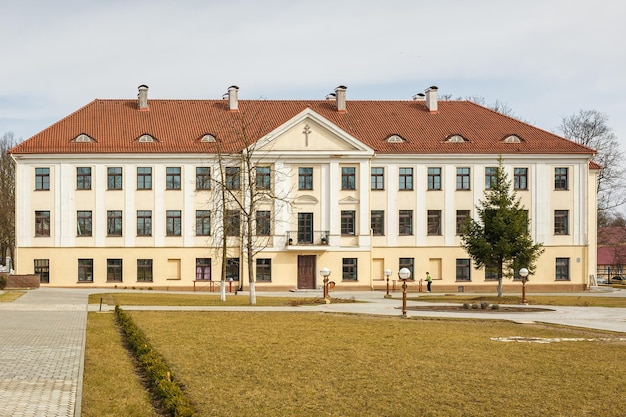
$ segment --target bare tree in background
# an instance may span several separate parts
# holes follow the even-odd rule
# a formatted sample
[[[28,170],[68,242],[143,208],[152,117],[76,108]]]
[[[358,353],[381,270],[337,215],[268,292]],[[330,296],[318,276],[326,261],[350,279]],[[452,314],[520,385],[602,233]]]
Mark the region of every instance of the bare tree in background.
[[[3,264],[7,256],[14,260],[15,234],[15,164],[8,151],[17,144],[12,131],[4,134],[0,140],[0,250],[1,260]]]
[[[464,101],[469,101],[479,105],[485,107],[489,108],[501,114],[526,122],[526,121],[518,117],[513,110],[507,103],[497,100],[492,104],[488,104],[484,97],[475,95],[471,96],[453,98],[452,94],[440,94],[440,100],[447,101],[451,100]]]
[[[624,155],[621,151],[617,137],[608,125],[608,116],[596,110],[581,110],[577,113],[563,118],[560,127],[563,136],[575,142],[596,150],[597,153],[592,160],[601,166],[597,181],[598,203],[598,215],[600,224],[603,218],[610,217],[610,212],[626,203],[626,190],[624,183],[625,172],[621,164]]]

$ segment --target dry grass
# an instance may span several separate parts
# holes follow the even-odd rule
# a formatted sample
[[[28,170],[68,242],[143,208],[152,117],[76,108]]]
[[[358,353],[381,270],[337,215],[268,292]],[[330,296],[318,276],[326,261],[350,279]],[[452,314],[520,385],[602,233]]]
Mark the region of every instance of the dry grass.
[[[617,337],[614,333],[536,325],[520,325],[496,321],[403,319],[397,318],[315,313],[173,312],[131,312],[134,321],[145,331],[155,347],[161,352],[202,416],[518,416],[619,416],[626,410],[626,397],[623,393],[626,376],[626,341],[566,341],[548,344],[499,342],[490,338],[514,336],[560,338]]]
[[[121,345],[121,339],[114,322],[114,315],[110,313],[88,313],[82,405],[82,417],[116,417],[120,416],[131,417],[145,417],[158,416],[152,409],[149,396],[135,373],[134,368],[126,349]]]
[[[19,298],[26,293],[23,291],[6,291],[2,293],[0,293],[0,302],[11,302]]]
[[[182,294],[180,293],[105,293],[90,295],[89,302],[95,304],[100,303],[100,298],[104,304],[126,306],[132,305],[139,306],[248,306],[250,301],[249,295],[241,295],[228,294],[225,302],[220,301],[219,296],[215,294],[197,293]],[[257,296],[257,306],[279,306],[298,305],[312,303],[323,303],[323,299],[311,297],[271,297]]]
[[[527,300],[530,305],[571,306],[594,307],[609,307],[626,308],[626,297],[581,296],[526,295]],[[462,303],[478,303],[485,301],[491,304],[520,304],[521,300],[521,296],[505,296],[501,297],[493,296],[479,296],[468,294],[455,294],[448,295],[427,295],[415,297],[409,296],[408,300],[431,302]]]

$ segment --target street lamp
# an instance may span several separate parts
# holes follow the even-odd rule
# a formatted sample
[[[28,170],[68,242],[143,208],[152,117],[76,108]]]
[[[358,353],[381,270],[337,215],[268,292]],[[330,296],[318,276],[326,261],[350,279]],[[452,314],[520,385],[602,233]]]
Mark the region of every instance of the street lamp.
[[[391,298],[392,296],[390,295],[389,288],[389,279],[392,273],[391,269],[385,269],[384,272],[385,278],[386,276],[386,296],[385,294],[384,298]]]
[[[528,280],[527,278],[529,274],[529,272],[527,268],[522,268],[519,270],[519,274],[522,282],[522,299],[521,303],[527,306],[528,302],[526,299],[526,296],[525,285]]]
[[[326,267],[324,267],[320,269],[320,274],[323,278],[323,298],[327,300],[328,294],[328,283],[329,277],[331,273],[330,269]]]
[[[409,278],[411,274],[410,270],[407,268],[401,268],[398,273],[399,277],[402,281],[403,296],[402,309],[402,317],[407,318],[406,295],[407,284],[406,282]]]

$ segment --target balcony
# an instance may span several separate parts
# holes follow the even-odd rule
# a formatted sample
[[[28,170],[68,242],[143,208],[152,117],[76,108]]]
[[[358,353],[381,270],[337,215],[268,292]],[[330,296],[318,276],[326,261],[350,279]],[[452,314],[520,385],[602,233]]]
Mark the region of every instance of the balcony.
[[[326,251],[328,246],[329,231],[316,231],[308,232],[288,231],[286,234],[286,245],[288,250],[297,250]]]

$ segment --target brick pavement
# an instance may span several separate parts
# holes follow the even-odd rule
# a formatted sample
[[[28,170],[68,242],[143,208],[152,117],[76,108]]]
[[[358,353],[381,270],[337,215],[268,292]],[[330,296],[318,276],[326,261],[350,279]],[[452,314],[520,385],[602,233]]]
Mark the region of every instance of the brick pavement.
[[[87,292],[48,289],[30,290],[17,300],[10,303],[0,303],[0,416],[49,417],[64,416],[71,417],[80,415],[80,410],[87,304]]]

